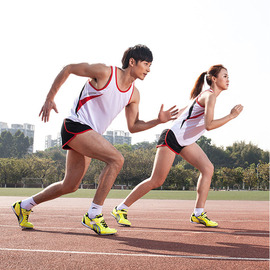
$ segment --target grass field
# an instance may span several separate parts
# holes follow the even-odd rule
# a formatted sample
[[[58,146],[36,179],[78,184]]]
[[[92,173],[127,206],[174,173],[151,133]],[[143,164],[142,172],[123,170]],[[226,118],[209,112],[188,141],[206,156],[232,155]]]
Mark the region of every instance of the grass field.
[[[208,196],[208,200],[237,200],[260,201],[269,201],[269,191],[210,191]],[[194,200],[196,197],[196,191],[177,191],[153,190],[143,197],[145,199],[167,199],[176,200]],[[0,196],[15,196],[26,197],[31,196],[42,190],[41,188],[0,188]],[[75,192],[62,197],[77,198],[93,198],[96,190],[90,189],[80,189]],[[111,190],[107,198],[125,198],[130,192],[130,190]]]

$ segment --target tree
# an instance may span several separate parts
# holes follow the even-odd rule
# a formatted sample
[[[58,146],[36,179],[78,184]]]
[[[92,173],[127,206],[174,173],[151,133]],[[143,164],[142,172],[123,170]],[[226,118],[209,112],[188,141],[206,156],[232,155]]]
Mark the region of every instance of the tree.
[[[254,163],[249,166],[249,167],[244,170],[243,175],[243,180],[246,186],[248,186],[249,191],[252,187],[258,186],[257,185],[257,180],[256,167]]]
[[[30,146],[30,141],[28,137],[25,137],[24,133],[18,130],[13,137],[14,144],[14,148],[15,152],[14,154],[17,158],[21,158],[25,155],[27,154],[28,149]]]
[[[6,158],[13,157],[15,152],[14,145],[13,137],[11,133],[7,131],[3,131],[1,134],[0,139],[0,157],[2,158]]]
[[[29,137],[25,137],[24,133],[18,130],[13,137],[10,132],[4,130],[1,134],[0,139],[0,158],[21,158],[26,155],[31,144],[33,144],[33,138],[29,139]]]
[[[269,163],[264,163],[260,162],[257,166],[257,175],[259,188],[268,189],[269,187]]]

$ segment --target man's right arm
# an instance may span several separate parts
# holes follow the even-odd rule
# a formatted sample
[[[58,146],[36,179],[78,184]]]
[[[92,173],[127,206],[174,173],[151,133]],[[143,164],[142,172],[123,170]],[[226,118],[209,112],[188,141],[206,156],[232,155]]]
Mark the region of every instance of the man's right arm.
[[[42,121],[47,122],[49,121],[50,112],[53,108],[58,113],[54,99],[60,88],[68,78],[70,74],[73,74],[79,76],[87,77],[95,79],[100,83],[106,82],[107,78],[110,76],[111,68],[103,64],[93,64],[81,63],[79,64],[72,64],[65,66],[57,76],[54,81],[48,94],[47,95],[46,100],[41,110],[39,115],[42,119]]]

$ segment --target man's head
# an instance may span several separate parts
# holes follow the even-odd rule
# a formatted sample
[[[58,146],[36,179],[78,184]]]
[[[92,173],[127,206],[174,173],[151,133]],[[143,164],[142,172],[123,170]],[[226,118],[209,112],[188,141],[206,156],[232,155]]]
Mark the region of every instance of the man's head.
[[[133,47],[129,47],[124,53],[123,57],[122,58],[122,68],[124,69],[128,68],[130,63],[131,59],[135,60],[135,61],[137,65],[138,61],[145,61],[150,63],[153,61],[153,57],[152,53],[148,47],[140,44]]]

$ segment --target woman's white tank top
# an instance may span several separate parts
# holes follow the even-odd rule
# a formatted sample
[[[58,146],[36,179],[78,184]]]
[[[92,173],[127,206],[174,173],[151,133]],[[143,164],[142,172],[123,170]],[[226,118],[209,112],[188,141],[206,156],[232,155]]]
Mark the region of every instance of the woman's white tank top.
[[[191,144],[197,141],[202,135],[205,131],[205,124],[204,117],[205,107],[201,105],[198,101],[198,99],[203,92],[195,98],[180,116],[174,123],[171,129],[175,135],[178,142],[180,146],[186,146]],[[214,92],[210,89],[203,91],[207,91]]]

